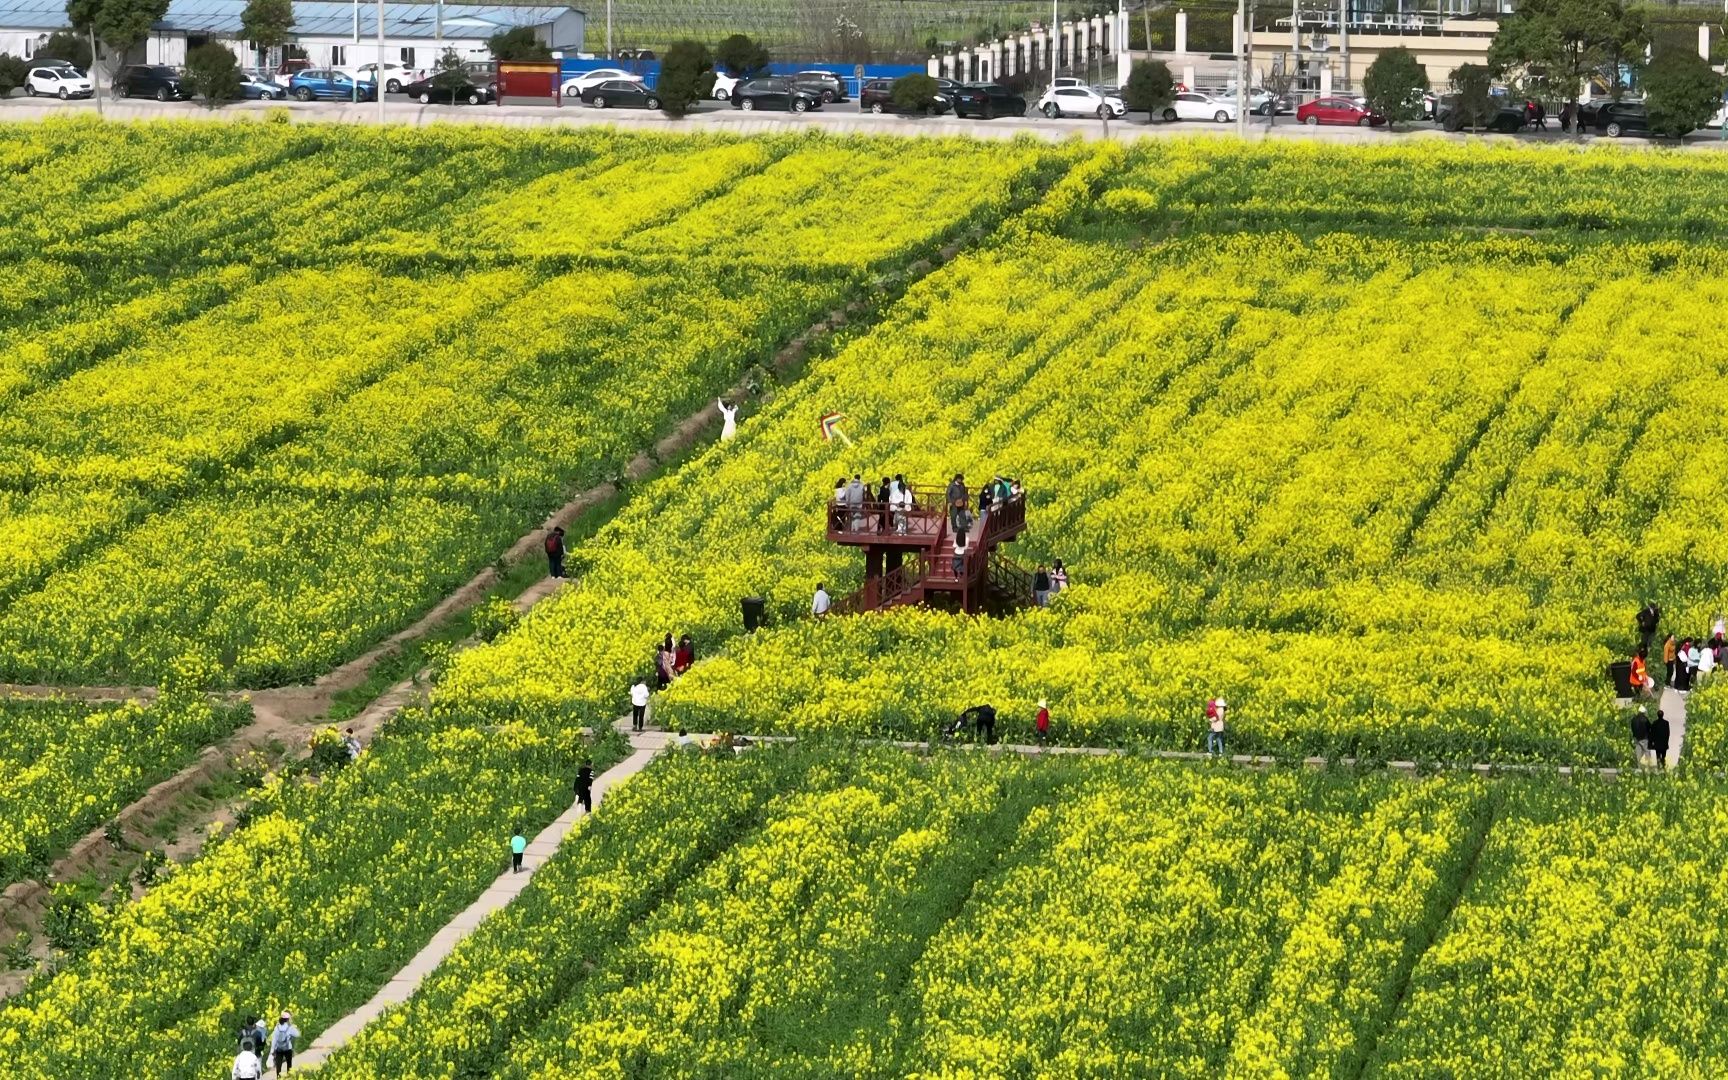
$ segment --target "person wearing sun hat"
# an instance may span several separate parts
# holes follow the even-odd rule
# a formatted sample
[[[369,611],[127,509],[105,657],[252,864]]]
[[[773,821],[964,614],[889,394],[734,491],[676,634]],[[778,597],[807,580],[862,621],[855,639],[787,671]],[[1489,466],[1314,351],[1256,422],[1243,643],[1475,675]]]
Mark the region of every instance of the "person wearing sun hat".
[[[1035,730],[1037,741],[1041,746],[1048,741],[1050,720],[1050,715],[1047,704],[1047,700],[1041,698],[1038,703],[1038,708],[1035,718]]]
[[[271,1034],[270,1049],[276,1075],[279,1077],[284,1073],[292,1070],[294,1047],[294,1040],[300,1036],[299,1029],[292,1024],[292,1014],[285,1009],[280,1015],[279,1021]]]
[[[1205,715],[1208,722],[1208,729],[1205,742],[1207,755],[1222,755],[1224,751],[1224,743],[1227,703],[1224,697],[1220,696],[1207,701],[1205,709]]]

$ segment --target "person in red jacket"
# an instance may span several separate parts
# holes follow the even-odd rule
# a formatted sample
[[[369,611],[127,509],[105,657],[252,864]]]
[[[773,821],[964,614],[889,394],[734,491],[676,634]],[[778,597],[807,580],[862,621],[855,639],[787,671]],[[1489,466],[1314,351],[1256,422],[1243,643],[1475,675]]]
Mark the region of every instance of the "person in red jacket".
[[[1040,745],[1045,744],[1048,740],[1050,721],[1050,716],[1046,700],[1041,699],[1038,704],[1038,710],[1035,717],[1035,728],[1037,740]]]
[[[685,634],[681,636],[675,652],[674,665],[673,670],[675,675],[682,675],[693,665],[695,658],[693,642],[689,635]]]

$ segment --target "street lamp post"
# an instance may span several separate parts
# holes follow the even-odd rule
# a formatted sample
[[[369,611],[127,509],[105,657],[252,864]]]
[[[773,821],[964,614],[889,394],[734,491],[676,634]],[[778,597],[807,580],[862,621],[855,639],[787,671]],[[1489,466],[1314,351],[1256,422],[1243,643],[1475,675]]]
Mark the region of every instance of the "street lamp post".
[[[377,54],[374,72],[375,95],[377,102],[377,118],[381,125],[385,119],[385,84],[383,74],[384,68],[385,36],[385,0],[377,0]]]

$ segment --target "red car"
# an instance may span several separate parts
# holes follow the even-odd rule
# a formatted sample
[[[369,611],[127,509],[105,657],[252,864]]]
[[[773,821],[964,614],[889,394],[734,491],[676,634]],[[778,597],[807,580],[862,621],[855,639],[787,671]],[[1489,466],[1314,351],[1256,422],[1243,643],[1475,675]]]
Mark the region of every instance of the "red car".
[[[1325,97],[1303,104],[1296,109],[1295,116],[1299,122],[1310,125],[1331,124],[1365,126],[1385,124],[1385,120],[1351,99],[1339,97]]]

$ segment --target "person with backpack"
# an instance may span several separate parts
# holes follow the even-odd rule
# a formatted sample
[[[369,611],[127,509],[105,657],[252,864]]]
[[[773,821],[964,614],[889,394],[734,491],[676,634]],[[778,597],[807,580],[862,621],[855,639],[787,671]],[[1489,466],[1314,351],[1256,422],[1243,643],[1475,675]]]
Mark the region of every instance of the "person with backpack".
[[[564,538],[564,529],[560,526],[554,528],[547,534],[544,545],[549,567],[549,574],[552,578],[559,579],[564,578],[564,559],[565,555]]]
[[[294,1047],[294,1040],[300,1036],[299,1030],[293,1025],[291,1013],[283,1011],[271,1035],[270,1047],[275,1071],[278,1078],[284,1073],[292,1070]]]
[[[1225,749],[1225,738],[1227,702],[1222,696],[1207,700],[1205,707],[1205,716],[1208,727],[1205,743],[1208,756],[1218,756],[1223,754]]]
[[[593,770],[590,760],[585,759],[578,769],[574,786],[575,795],[582,807],[584,814],[592,814],[592,792]]]

